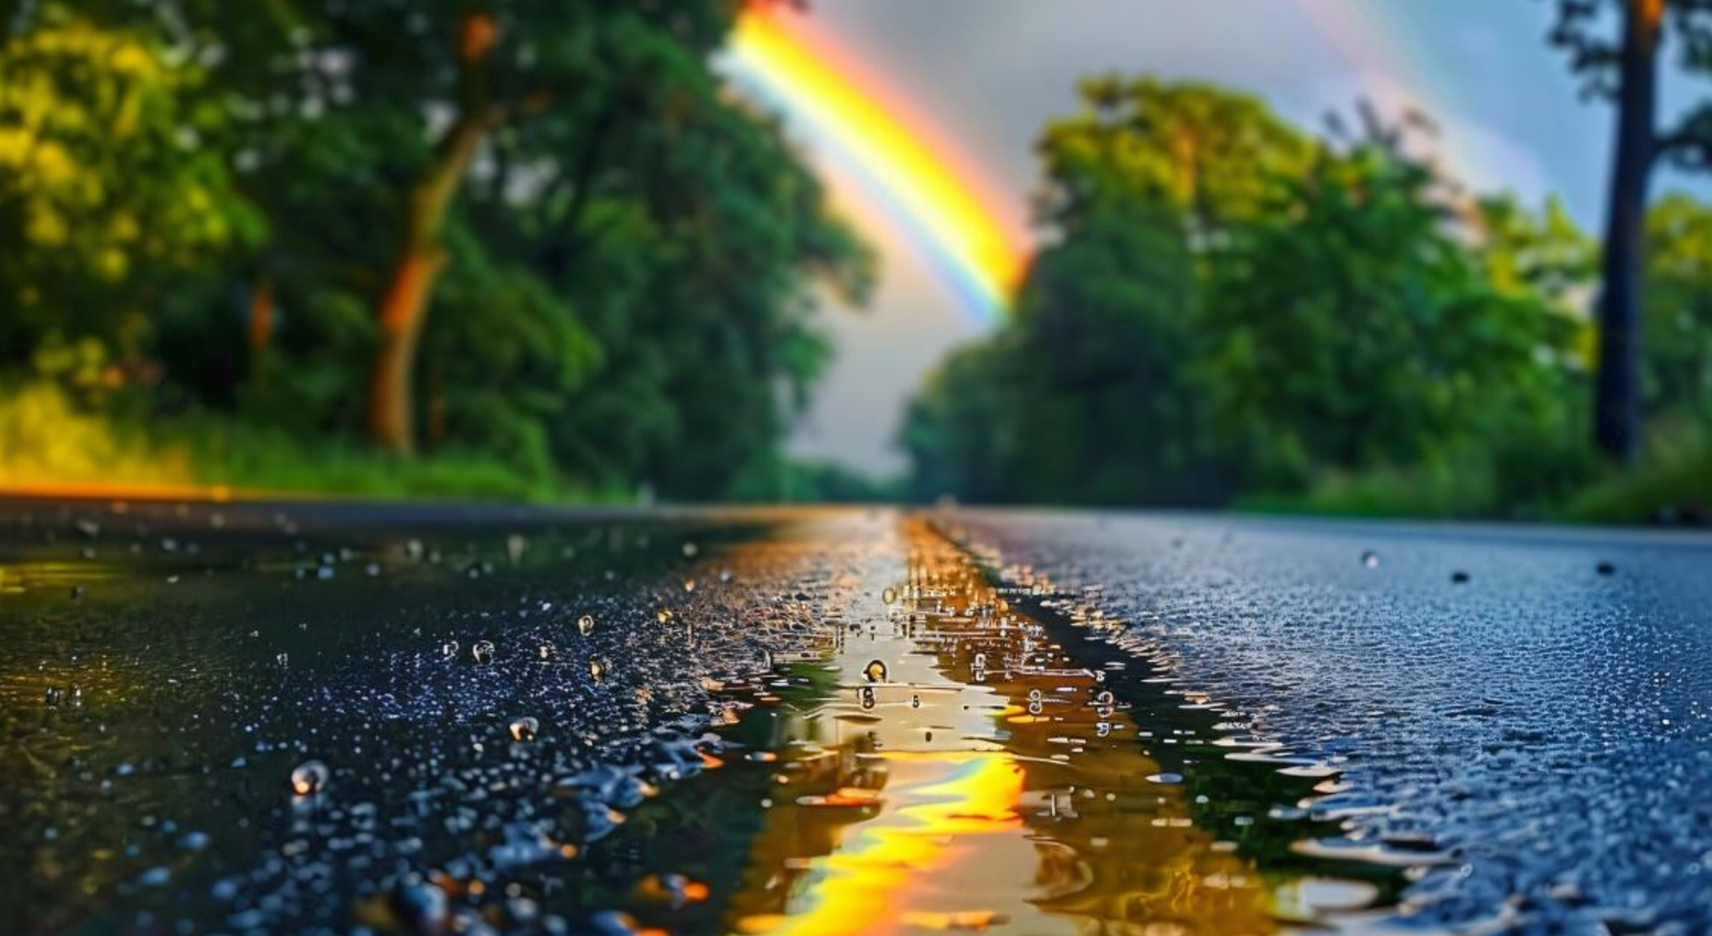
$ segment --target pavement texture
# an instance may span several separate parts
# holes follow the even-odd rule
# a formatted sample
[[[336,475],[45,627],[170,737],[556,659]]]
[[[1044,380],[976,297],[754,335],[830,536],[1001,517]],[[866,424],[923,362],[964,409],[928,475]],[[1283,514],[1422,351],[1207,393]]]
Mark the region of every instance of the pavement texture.
[[[11,933],[668,933],[1057,932],[1238,933],[1295,930],[1697,934],[1712,926],[1712,539],[1644,533],[1291,521],[1186,515],[850,509],[561,512],[483,508],[305,504],[249,505],[19,501],[0,504],[0,857],[0,930]]]

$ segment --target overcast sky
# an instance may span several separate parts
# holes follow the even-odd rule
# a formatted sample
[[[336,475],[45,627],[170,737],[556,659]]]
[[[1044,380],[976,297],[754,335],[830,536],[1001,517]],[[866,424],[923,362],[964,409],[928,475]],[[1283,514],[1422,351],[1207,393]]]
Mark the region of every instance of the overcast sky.
[[[1285,116],[1318,131],[1329,111],[1348,113],[1362,96],[1393,110],[1408,101],[1421,105],[1439,123],[1446,159],[1476,190],[1511,189],[1532,203],[1558,192],[1581,224],[1595,230],[1601,217],[1610,116],[1606,106],[1581,102],[1560,57],[1543,43],[1552,5],[1546,0],[811,0],[811,13],[826,31],[894,84],[1012,198],[1009,208],[1021,219],[1037,174],[1031,146],[1043,122],[1076,108],[1075,85],[1080,77],[1110,71],[1210,80],[1261,95]],[[828,178],[835,198],[881,252],[881,285],[867,311],[825,310],[838,344],[838,360],[790,445],[799,455],[836,460],[875,474],[900,470],[905,463],[893,443],[904,403],[945,350],[984,331],[877,216],[870,200],[805,138],[803,145]],[[1686,97],[1686,86],[1667,85],[1667,100]]]

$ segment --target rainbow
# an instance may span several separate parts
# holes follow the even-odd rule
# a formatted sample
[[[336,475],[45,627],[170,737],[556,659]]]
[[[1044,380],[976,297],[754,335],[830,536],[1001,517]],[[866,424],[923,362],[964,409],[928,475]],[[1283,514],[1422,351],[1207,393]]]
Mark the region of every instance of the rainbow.
[[[856,182],[913,249],[920,253],[975,320],[986,325],[1001,319],[1021,280],[1030,252],[1027,235],[1007,220],[1007,213],[975,167],[913,111],[903,96],[863,69],[857,61],[815,29],[806,16],[781,4],[748,5],[739,20],[730,47],[730,77],[744,91],[792,115],[830,158]]]

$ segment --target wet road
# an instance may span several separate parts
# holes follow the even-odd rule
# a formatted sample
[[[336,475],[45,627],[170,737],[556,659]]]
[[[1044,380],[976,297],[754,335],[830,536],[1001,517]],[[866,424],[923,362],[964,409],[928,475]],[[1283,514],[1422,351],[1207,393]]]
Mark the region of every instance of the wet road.
[[[1263,933],[1322,927],[1350,930],[1703,933],[1712,928],[1712,542],[1691,537],[1144,516],[858,510],[603,513],[296,505],[252,506],[13,502],[0,512],[0,861],[0,931],[11,933],[920,933]]]

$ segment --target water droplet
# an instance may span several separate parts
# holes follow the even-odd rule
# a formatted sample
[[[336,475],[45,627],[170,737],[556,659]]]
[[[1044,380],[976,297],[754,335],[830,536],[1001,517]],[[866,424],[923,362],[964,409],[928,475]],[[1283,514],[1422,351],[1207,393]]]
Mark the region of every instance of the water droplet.
[[[493,662],[495,654],[495,647],[491,641],[484,639],[474,643],[471,648],[472,657],[477,664],[485,666]]]
[[[883,661],[876,659],[868,663],[863,670],[864,677],[871,683],[886,681],[887,676],[887,666]]]
[[[595,625],[595,620],[593,616],[588,614],[584,614],[578,619],[577,626],[581,635],[586,636],[590,635],[594,629]]]
[[[308,796],[319,792],[325,788],[330,779],[330,771],[324,763],[318,760],[309,760],[297,766],[291,773],[290,782],[293,792],[299,796]]]
[[[1363,566],[1370,568],[1376,568],[1380,563],[1380,558],[1377,552],[1370,550],[1363,552],[1361,559]]]
[[[524,716],[511,721],[509,725],[510,734],[515,742],[528,742],[536,739],[539,729],[539,723],[537,719],[531,716]]]

